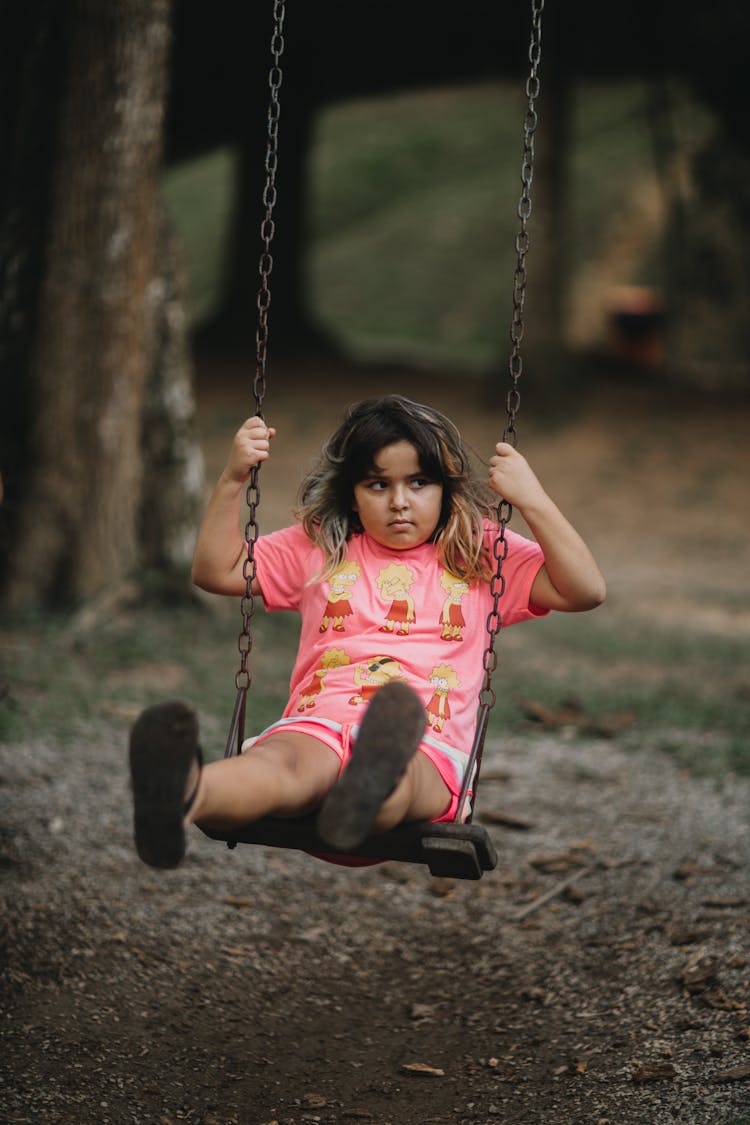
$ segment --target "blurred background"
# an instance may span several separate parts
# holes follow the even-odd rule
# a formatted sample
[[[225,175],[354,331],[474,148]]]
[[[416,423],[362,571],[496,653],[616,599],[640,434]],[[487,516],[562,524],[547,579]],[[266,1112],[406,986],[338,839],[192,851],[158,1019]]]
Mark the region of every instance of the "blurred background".
[[[196,526],[235,429],[252,412],[273,3],[124,0],[113,6],[86,0],[32,0],[3,14],[0,362],[2,366],[0,586],[14,685],[4,688],[8,737],[32,721],[74,724],[128,716],[151,696],[180,690],[219,714],[232,690],[231,608],[194,600],[187,576]],[[750,14],[728,0],[694,10],[669,0],[616,7],[580,0],[544,8],[519,428],[522,449],[598,555],[610,582],[610,600],[596,615],[508,641],[511,669],[502,721],[521,722],[520,700],[582,707],[580,727],[595,714],[620,737],[641,738],[645,729],[693,766],[750,770],[747,659],[747,390],[750,379],[750,135],[741,85]],[[479,1],[464,13],[451,3],[319,0],[285,10],[266,415],[279,429],[272,469],[263,474],[263,530],[289,522],[299,477],[348,402],[394,389],[431,402],[455,417],[481,462],[504,427],[531,21],[531,5]],[[295,629],[261,618],[260,708],[273,717],[283,699]],[[50,675],[65,689],[54,713],[31,704]]]

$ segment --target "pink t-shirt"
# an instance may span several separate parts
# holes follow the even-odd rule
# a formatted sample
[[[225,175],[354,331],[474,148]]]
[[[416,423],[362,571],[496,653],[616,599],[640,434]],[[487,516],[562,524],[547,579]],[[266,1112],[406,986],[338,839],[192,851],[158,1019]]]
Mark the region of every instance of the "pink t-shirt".
[[[411,686],[427,708],[428,734],[467,755],[471,748],[487,638],[486,621],[493,604],[488,582],[467,583],[439,564],[433,543],[403,551],[383,547],[365,533],[353,536],[348,543],[345,560],[328,580],[316,580],[324,558],[299,524],[261,537],[256,544],[257,575],[266,609],[299,611],[302,619],[299,647],[290,682],[290,698],[283,717],[321,717],[343,723],[357,723],[375,690],[392,679],[401,679]],[[507,530],[508,554],[502,568],[507,584],[499,605],[503,627],[546,614],[545,610],[529,605],[530,590],[544,559],[537,543]],[[487,520],[484,531],[489,545],[495,537],[496,528]]]

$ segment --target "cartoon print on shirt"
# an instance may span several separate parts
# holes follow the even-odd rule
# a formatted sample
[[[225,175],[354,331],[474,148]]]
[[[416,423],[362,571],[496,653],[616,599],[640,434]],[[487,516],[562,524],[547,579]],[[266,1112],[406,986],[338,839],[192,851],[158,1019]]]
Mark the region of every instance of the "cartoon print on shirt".
[[[299,712],[314,708],[318,697],[325,688],[325,675],[333,669],[350,664],[350,659],[346,652],[340,649],[330,648],[324,651],[320,664],[314,671],[310,680],[301,690],[299,702],[297,708]]]
[[[408,593],[415,580],[415,573],[406,564],[392,563],[380,570],[376,578],[376,583],[384,600],[391,600],[384,624],[380,627],[380,631],[408,635],[409,627],[415,620],[414,600]]]
[[[460,680],[454,669],[446,663],[442,663],[432,669],[429,678],[434,690],[426,708],[428,725],[437,732],[441,732],[446,722],[451,716],[449,700],[449,691],[460,686]]]
[[[360,576],[361,570],[359,563],[344,559],[334,570],[329,580],[329,590],[328,597],[319,631],[323,634],[331,623],[334,631],[345,631],[344,624],[344,619],[353,613],[350,602],[352,594],[352,589]]]
[[[376,655],[363,662],[356,665],[354,671],[354,680],[358,690],[349,700],[350,705],[357,705],[369,702],[377,690],[386,683],[404,678],[400,664],[390,656]]]
[[[461,601],[464,596],[469,593],[470,587],[467,581],[447,570],[443,570],[440,579],[440,583],[447,595],[442,607],[440,621],[442,629],[441,634],[441,639],[451,641],[461,641],[463,634],[463,628],[466,623],[461,608]]]

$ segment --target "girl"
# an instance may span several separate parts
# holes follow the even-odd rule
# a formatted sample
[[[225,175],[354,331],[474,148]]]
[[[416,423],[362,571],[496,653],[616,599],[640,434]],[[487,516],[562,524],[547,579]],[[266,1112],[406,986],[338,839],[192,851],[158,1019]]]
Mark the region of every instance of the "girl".
[[[472,737],[483,667],[486,619],[491,607],[492,543],[498,530],[491,520],[493,508],[471,477],[468,454],[456,427],[440,412],[396,394],[355,404],[323,449],[319,463],[302,484],[297,524],[256,541],[254,591],[269,609],[296,610],[302,615],[300,641],[283,718],[248,743],[243,754],[201,766],[194,712],[181,703],[165,703],[146,710],[130,734],[136,842],[141,859],[155,866],[174,867],[184,855],[184,826],[191,822],[224,830],[266,815],[294,818],[319,806],[318,833],[332,847],[351,851],[369,834],[408,820],[453,820]],[[596,607],[605,598],[605,582],[587,546],[547,494],[525,459],[510,444],[499,442],[489,462],[489,487],[521,513],[536,541],[507,530],[508,553],[503,565],[506,587],[500,606],[504,626],[557,611],[580,611]],[[243,569],[247,553],[240,525],[241,505],[250,468],[268,458],[275,430],[255,416],[240,427],[201,524],[193,564],[193,579],[203,590],[240,597],[247,589]],[[446,590],[452,590],[458,605],[446,629]],[[439,691],[439,722],[426,720]]]

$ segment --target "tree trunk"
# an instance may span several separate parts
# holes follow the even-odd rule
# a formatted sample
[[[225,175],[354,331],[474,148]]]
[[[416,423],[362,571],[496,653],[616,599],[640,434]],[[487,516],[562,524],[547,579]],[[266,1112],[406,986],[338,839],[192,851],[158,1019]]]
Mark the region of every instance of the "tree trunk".
[[[172,0],[121,0],[116,4],[102,4],[95,0],[73,0],[69,10],[69,38],[51,196],[46,272],[39,307],[37,339],[31,369],[34,404],[31,481],[20,516],[4,597],[9,605],[73,601],[88,597],[123,578],[136,564],[142,475],[141,416],[145,387],[163,299],[157,256],[160,216],[158,189]]]
[[[693,154],[689,166],[689,190],[672,208],[669,247],[681,236],[680,253],[672,252],[668,265],[670,307],[668,311],[667,358],[668,368],[690,383],[709,389],[747,386],[750,375],[750,325],[747,314],[750,303],[750,270],[747,247],[750,240],[750,156],[734,136],[719,128],[706,139],[700,150]]]
[[[275,232],[271,248],[273,263],[269,320],[274,354],[305,349],[325,340],[322,330],[316,325],[309,306],[306,256],[308,239],[307,224],[309,205],[309,161],[316,107],[313,94],[321,78],[307,47],[306,34],[310,29],[311,12],[295,11],[284,27],[285,48],[280,60],[283,76],[280,93],[281,113],[278,137],[277,201],[274,210]],[[261,225],[264,218],[265,159],[268,136],[268,117],[271,20],[263,19],[263,29],[255,28],[262,50],[258,57],[256,43],[246,44],[248,75],[244,78],[246,103],[242,130],[238,138],[233,208],[226,240],[224,275],[218,307],[213,321],[204,328],[203,336],[214,345],[254,350],[259,282],[258,265],[262,248]]]
[[[192,560],[200,512],[204,502],[204,465],[202,451],[194,435],[194,402],[191,358],[188,345],[187,300],[187,280],[179,246],[167,212],[163,208],[158,253],[163,275],[154,340],[148,349],[151,363],[144,394],[141,448],[147,478],[159,486],[142,489],[138,528],[141,567],[157,580],[163,592],[175,593],[182,585]]]
[[[36,334],[38,305],[47,241],[51,168],[60,99],[64,52],[59,45],[66,41],[66,5],[55,0],[31,0],[23,5],[9,5],[3,14],[0,38],[0,240],[0,466],[0,586],[7,575],[8,557],[17,525],[28,474],[33,399],[28,370]]]
[[[569,26],[555,4],[545,10],[543,20],[543,55],[540,67],[540,95],[537,105],[539,122],[535,140],[536,165],[532,190],[533,208],[529,226],[530,248],[528,261],[529,277],[527,300],[528,321],[524,348],[534,365],[534,382],[543,386],[559,365],[559,353],[564,338],[565,298],[567,287],[567,266],[564,243],[567,215],[567,181],[570,146],[571,96],[571,78],[568,68]]]
[[[305,261],[307,196],[309,187],[308,163],[312,117],[309,107],[286,105],[279,142],[278,200],[275,211],[275,232],[272,246],[273,270],[271,281],[272,302],[269,315],[275,352],[295,350],[308,346],[317,333],[310,315],[306,293]],[[259,285],[258,264],[261,248],[261,221],[265,212],[261,202],[265,181],[265,138],[260,131],[252,136],[247,135],[239,145],[233,214],[227,240],[226,264],[220,303],[212,333],[217,341],[254,347],[257,314],[257,298]]]

